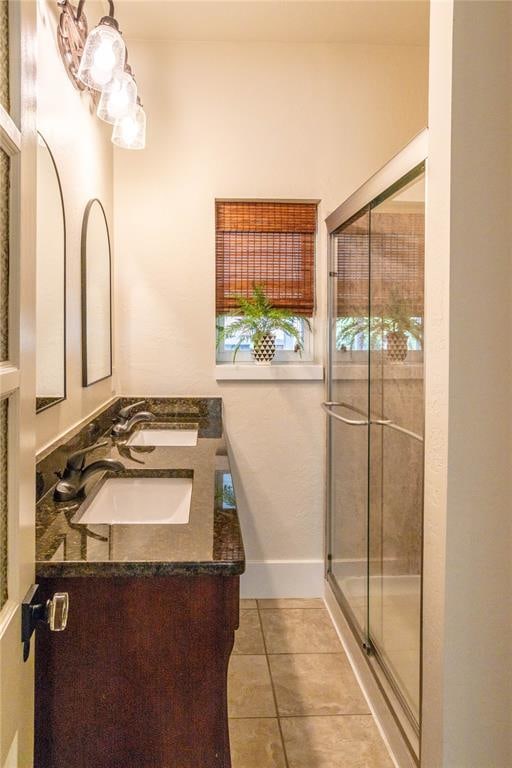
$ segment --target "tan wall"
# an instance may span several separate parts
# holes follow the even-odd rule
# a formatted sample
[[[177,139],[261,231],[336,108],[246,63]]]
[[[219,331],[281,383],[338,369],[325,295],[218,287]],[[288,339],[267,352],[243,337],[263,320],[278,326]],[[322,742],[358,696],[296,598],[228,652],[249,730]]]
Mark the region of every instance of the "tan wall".
[[[431,30],[426,279],[426,452],[423,723],[423,767],[430,768],[506,768],[512,764],[512,663],[511,568],[512,346],[509,339],[512,326],[512,229],[512,121],[510,91],[512,79],[512,4],[497,2],[456,2],[432,3]]]
[[[85,417],[110,398],[113,391],[113,380],[109,379],[87,388],[82,388],[81,373],[81,304],[80,281],[80,241],[83,212],[89,199],[97,197],[103,201],[112,235],[113,180],[112,145],[110,141],[111,129],[96,117],[90,97],[74,88],[64,69],[57,46],[56,31],[58,13],[57,4],[45,1],[38,4],[38,128],[44,136],[54,156],[62,184],[66,219],[67,241],[67,399],[37,415],[36,422],[38,450]],[[90,25],[96,23],[103,10],[101,3],[87,3],[86,12]]]
[[[236,485],[249,560],[321,560],[323,534],[325,425],[319,406],[324,394],[322,382],[216,382],[214,364],[214,201],[215,197],[320,199],[319,215],[316,356],[322,360],[326,273],[326,239],[323,219],[426,124],[427,51],[417,47],[258,43],[172,43],[128,41],[148,116],[148,146],[143,153],[114,153],[118,373],[120,392],[127,395],[221,395],[224,399],[227,429],[232,448]]]

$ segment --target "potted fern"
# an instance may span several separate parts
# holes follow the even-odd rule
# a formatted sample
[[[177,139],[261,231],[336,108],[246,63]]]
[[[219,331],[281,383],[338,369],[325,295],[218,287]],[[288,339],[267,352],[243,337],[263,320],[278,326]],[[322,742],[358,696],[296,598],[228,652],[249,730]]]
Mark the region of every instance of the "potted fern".
[[[393,292],[382,316],[366,317],[353,317],[341,318],[337,327],[337,346],[339,350],[344,347],[352,349],[358,337],[362,334],[368,334],[370,349],[375,350],[384,348],[387,359],[391,362],[404,362],[408,352],[408,337],[411,337],[421,344],[423,336],[421,319],[412,315],[412,310],[408,301]]]
[[[377,318],[385,344],[386,356],[390,362],[402,362],[406,360],[408,349],[408,337],[412,338],[421,345],[423,336],[422,322],[420,318],[413,316],[413,310],[409,301],[392,290],[385,312],[382,317]]]
[[[292,337],[295,341],[295,352],[302,352],[303,348],[302,338],[295,322],[299,317],[292,312],[272,306],[271,302],[266,295],[263,285],[254,285],[251,298],[237,297],[238,306],[233,312],[241,317],[225,326],[217,326],[217,346],[221,345],[226,338],[233,336],[238,338],[233,355],[234,363],[238,352],[243,343],[249,343],[252,348],[252,355],[256,365],[270,365],[276,354],[275,331],[281,331]],[[310,324],[308,318],[302,318],[309,328]]]

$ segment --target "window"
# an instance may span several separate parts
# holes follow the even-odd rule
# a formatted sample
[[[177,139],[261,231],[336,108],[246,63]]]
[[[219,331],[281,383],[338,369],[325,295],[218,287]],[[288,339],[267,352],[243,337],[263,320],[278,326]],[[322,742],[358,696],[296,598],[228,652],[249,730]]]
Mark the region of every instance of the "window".
[[[300,357],[295,351],[296,339],[280,330],[275,333],[276,349],[276,359],[282,362],[291,362],[299,360],[311,360],[313,356],[311,334],[304,320],[299,317],[294,323],[302,340],[303,350]],[[217,362],[232,362],[234,353],[240,339],[238,335],[226,335],[221,348],[217,349]],[[243,340],[236,356],[236,361],[251,361],[251,347],[248,341]],[[229,325],[238,320],[240,316],[230,315],[222,315],[217,318],[217,327],[229,327]]]
[[[261,285],[273,306],[291,311],[297,318],[295,324],[304,345],[302,360],[313,359],[308,323],[301,318],[312,318],[314,310],[314,281],[317,204],[300,202],[218,201],[216,205],[216,304],[217,326],[229,327],[238,317],[239,297],[250,298],[255,285]],[[294,351],[296,343],[292,336],[277,332],[276,337],[276,360],[283,362],[301,359]],[[216,354],[218,362],[231,362],[239,337],[226,335]],[[251,361],[250,343],[246,341],[240,346],[236,361]]]

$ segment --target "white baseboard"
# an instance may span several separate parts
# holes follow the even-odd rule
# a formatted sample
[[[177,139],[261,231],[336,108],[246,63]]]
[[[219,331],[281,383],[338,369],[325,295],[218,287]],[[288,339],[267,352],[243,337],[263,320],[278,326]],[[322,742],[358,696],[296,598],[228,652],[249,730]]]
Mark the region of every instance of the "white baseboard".
[[[247,561],[246,570],[241,579],[241,598],[302,598],[323,597],[324,591],[324,565],[323,560],[303,560],[299,561]]]

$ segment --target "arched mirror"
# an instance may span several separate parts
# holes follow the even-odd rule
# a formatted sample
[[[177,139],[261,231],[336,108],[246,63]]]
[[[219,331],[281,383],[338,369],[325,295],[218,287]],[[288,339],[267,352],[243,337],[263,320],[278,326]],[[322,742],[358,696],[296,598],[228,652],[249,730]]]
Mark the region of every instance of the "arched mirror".
[[[91,199],[86,207],[82,227],[81,251],[82,269],[82,346],[83,386],[89,386],[112,375],[111,268],[111,254],[109,232],[105,211],[99,199]]]
[[[39,412],[60,402],[66,398],[66,265],[66,232],[63,194],[56,163],[48,145],[42,135],[38,133],[37,148],[37,196],[36,287],[36,411]]]

